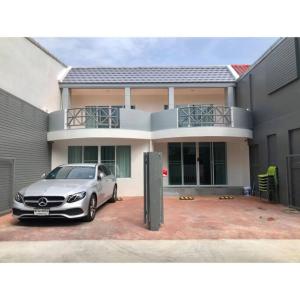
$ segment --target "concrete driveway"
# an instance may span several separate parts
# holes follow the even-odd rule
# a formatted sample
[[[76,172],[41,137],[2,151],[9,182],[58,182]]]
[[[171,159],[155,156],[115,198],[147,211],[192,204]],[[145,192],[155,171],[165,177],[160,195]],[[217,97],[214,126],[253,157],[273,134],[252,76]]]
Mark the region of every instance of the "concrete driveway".
[[[10,216],[0,217],[0,241],[38,241],[61,240],[188,240],[211,239],[300,239],[300,214],[288,212],[287,208],[278,204],[271,204],[252,197],[237,197],[231,200],[220,200],[216,197],[197,197],[193,200],[180,200],[171,197],[165,199],[165,223],[159,232],[152,232],[146,229],[143,223],[143,198],[127,198],[116,203],[108,203],[98,210],[95,220],[89,224],[77,221],[49,220],[33,220],[25,222],[19,222]]]
[[[84,223],[77,221],[49,220],[34,220],[20,223],[9,215],[0,218],[0,262],[300,262],[300,214],[289,210],[281,205],[268,203],[253,197],[237,197],[231,200],[221,200],[216,197],[197,197],[193,200],[180,200],[171,197],[165,199],[165,223],[159,232],[152,232],[146,229],[143,223],[143,198],[127,198],[116,203],[109,203],[100,208],[94,221],[90,223]]]

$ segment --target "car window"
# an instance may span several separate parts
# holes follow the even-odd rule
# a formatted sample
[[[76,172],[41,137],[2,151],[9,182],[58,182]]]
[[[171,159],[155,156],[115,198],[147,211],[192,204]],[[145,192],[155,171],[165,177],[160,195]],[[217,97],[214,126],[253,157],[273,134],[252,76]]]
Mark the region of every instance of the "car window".
[[[109,170],[110,169],[105,166],[103,164],[102,167],[104,170],[107,176],[110,175],[111,175],[111,171]]]
[[[95,176],[95,169],[94,167],[76,166],[66,166],[64,167],[57,167],[46,176],[46,179],[93,179]]]
[[[101,172],[102,173],[106,176],[108,175],[106,169],[105,170],[104,165],[103,167],[102,165],[98,167],[98,176]]]

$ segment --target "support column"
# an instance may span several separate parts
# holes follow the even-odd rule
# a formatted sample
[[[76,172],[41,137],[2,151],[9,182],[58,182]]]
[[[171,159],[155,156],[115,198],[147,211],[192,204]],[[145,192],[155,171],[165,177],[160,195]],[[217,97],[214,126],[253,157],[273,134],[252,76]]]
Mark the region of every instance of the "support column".
[[[175,105],[174,100],[174,87],[169,87],[168,90],[168,105],[169,109],[174,109]]]
[[[69,108],[70,106],[70,93],[69,88],[63,88],[62,90],[61,101],[62,109],[64,110]]]
[[[153,140],[149,140],[149,152],[153,152],[154,151],[153,148],[154,150],[153,144]]]
[[[227,101],[226,105],[230,107],[235,106],[235,88],[233,87],[228,87],[227,90]]]
[[[128,87],[126,87],[125,90],[125,108],[127,109],[131,109],[131,89]]]

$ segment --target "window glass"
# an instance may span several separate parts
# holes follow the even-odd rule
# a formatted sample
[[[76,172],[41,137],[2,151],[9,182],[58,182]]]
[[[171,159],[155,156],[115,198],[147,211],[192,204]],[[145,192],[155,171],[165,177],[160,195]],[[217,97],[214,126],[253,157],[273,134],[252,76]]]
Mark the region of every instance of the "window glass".
[[[130,146],[117,146],[116,151],[116,163],[117,177],[122,178],[126,178],[131,177],[131,150]]]
[[[69,146],[68,149],[68,163],[82,163],[82,146]]]
[[[194,143],[183,143],[183,162],[184,184],[187,185],[194,185],[197,183],[196,166],[196,144]]]
[[[227,180],[226,171],[226,144],[223,142],[214,142],[213,145],[214,166],[214,184],[226,184]]]
[[[84,163],[98,163],[98,147],[96,146],[84,146]]]
[[[172,185],[181,185],[182,183],[182,176],[181,155],[181,143],[169,143],[168,146],[168,151],[169,171],[169,184]]]
[[[101,163],[107,167],[111,173],[115,175],[115,146],[102,146],[101,149]]]
[[[209,142],[200,142],[199,145],[199,169],[200,175],[199,173],[200,181],[200,185],[210,185],[212,184],[211,167],[211,143]]]
[[[46,179],[93,179],[95,176],[95,168],[93,167],[73,166],[67,166],[63,167],[58,167],[56,168],[47,175]]]

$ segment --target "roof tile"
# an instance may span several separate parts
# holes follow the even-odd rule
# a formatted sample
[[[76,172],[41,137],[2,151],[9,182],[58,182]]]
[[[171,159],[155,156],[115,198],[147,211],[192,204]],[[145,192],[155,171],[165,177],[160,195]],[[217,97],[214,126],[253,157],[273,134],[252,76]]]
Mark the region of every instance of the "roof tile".
[[[119,67],[111,68],[107,67],[89,68],[71,68],[66,77],[64,78],[63,83],[76,84],[106,84],[143,83],[196,83],[219,82],[232,82],[236,80],[227,66],[200,66],[198,67]]]

